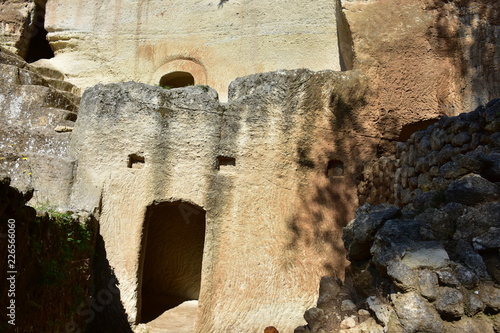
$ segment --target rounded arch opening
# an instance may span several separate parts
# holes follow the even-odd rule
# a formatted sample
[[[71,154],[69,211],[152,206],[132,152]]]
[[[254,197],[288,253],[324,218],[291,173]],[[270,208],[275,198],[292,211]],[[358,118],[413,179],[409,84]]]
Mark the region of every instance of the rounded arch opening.
[[[199,299],[205,235],[205,210],[186,202],[178,201],[155,204],[147,207],[145,218],[141,254],[140,292],[139,313],[139,323],[145,323],[150,322],[165,312],[186,301]]]
[[[176,88],[190,86],[196,84],[193,76],[191,73],[182,71],[176,71],[167,74],[161,77],[159,84],[160,86],[165,87]]]

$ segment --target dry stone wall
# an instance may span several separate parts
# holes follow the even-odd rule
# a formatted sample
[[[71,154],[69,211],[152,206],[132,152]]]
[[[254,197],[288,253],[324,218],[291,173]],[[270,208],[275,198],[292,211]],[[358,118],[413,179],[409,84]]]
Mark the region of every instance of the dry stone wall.
[[[397,151],[394,157],[382,157],[371,161],[363,172],[363,180],[358,187],[361,203],[367,202],[373,204],[387,202],[402,206],[412,203],[415,197],[420,197],[416,204],[424,204],[426,199],[438,196],[445,190],[452,181],[471,173],[478,174],[488,181],[495,182],[500,181],[498,168],[500,140],[500,102],[497,98],[469,113],[464,113],[456,117],[444,117],[426,129],[413,134],[407,142],[397,144]]]
[[[376,204],[384,202],[393,203],[395,202],[394,193],[394,186],[395,175],[398,165],[398,161],[395,156],[388,156],[383,156],[379,158],[371,160],[364,168],[362,174],[362,180],[358,186],[359,198],[360,205],[366,202],[373,204]]]

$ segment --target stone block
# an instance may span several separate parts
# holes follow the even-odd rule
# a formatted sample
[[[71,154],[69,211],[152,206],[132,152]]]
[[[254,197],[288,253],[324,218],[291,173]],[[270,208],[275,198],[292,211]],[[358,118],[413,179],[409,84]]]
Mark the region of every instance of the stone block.
[[[360,260],[370,258],[370,249],[373,243],[376,233],[383,225],[385,221],[396,217],[400,214],[400,210],[396,207],[385,204],[384,205],[374,206],[364,210],[363,215],[359,212],[357,213],[357,217],[344,228],[344,232],[342,238],[347,251],[347,255],[350,260]]]
[[[447,266],[449,263],[449,258],[448,254],[443,247],[439,242],[417,242],[407,251],[402,259],[402,263],[406,265],[412,269],[417,269],[424,268],[437,270],[438,269]]]
[[[434,301],[436,299],[438,292],[438,280],[437,275],[433,272],[429,270],[418,270],[418,285],[420,290],[420,294],[425,298],[430,301]]]
[[[479,251],[500,249],[500,228],[496,227],[491,227],[487,232],[479,236],[472,239],[473,246],[476,251],[481,252]]]
[[[439,333],[444,331],[444,327],[439,315],[433,307],[423,298],[414,292],[402,294],[397,294],[392,297],[392,301],[399,320],[405,332],[434,332]]]
[[[440,287],[438,293],[438,295],[434,304],[437,310],[443,318],[451,320],[455,320],[463,316],[464,314],[463,295],[457,290],[452,288],[446,287]]]
[[[500,192],[498,186],[481,177],[480,175],[470,174],[459,179],[452,181],[445,193],[447,202],[456,202],[467,205],[473,206],[480,203],[498,200],[500,197]]]

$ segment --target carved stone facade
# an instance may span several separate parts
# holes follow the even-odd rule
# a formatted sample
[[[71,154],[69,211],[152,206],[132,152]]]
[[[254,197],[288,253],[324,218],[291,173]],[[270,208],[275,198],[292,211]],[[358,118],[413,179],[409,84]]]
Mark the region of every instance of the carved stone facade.
[[[335,115],[347,111],[330,104],[332,98],[353,97],[363,90],[363,77],[355,74],[347,75],[331,71],[316,73],[305,69],[258,74],[239,79],[231,84],[229,104],[219,103],[215,90],[199,86],[168,90],[136,83],[99,85],[86,91],[83,97],[78,120],[72,135],[71,148],[78,162],[70,204],[80,209],[100,211],[100,224],[108,259],[119,280],[122,300],[131,322],[146,322],[154,315],[147,308],[152,301],[165,311],[174,300],[200,299],[196,332],[259,332],[271,324],[286,332],[301,323],[299,314],[314,303],[318,278],[324,275],[343,276],[345,262],[340,235],[357,204],[356,187],[356,159],[369,159],[370,142],[351,131],[337,133],[334,129],[341,125]],[[343,127],[366,126],[359,114],[351,114],[352,123]]]

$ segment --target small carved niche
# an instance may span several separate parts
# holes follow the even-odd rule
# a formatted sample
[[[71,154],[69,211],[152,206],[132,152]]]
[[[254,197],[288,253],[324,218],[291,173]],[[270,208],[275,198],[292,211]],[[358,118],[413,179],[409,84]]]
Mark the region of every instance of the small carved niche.
[[[236,163],[236,162],[235,158],[231,157],[223,156],[218,156],[217,159],[217,169],[220,170],[227,169],[233,167],[235,167]]]
[[[145,157],[137,154],[130,154],[128,157],[128,168],[137,169],[141,169],[143,168],[145,163]]]
[[[337,178],[340,177],[344,176],[344,163],[339,160],[333,159],[328,162],[326,174],[329,179]]]

